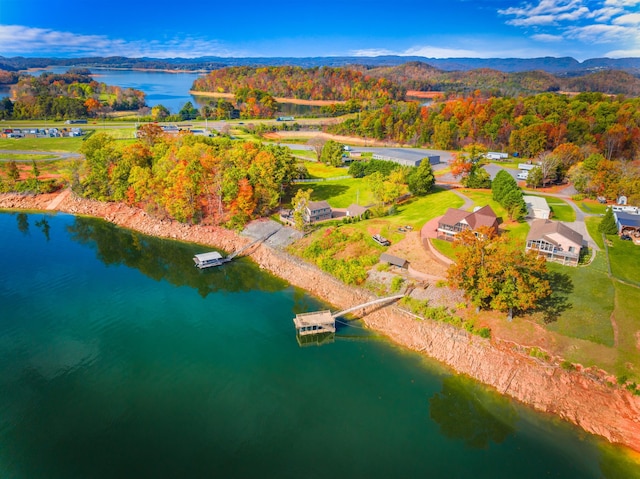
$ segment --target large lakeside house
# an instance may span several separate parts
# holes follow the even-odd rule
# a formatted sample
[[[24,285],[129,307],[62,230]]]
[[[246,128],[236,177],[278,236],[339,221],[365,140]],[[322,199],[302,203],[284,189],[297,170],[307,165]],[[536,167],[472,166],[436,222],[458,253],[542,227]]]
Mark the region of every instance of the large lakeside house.
[[[490,206],[487,205],[471,212],[455,208],[449,208],[439,221],[437,229],[437,238],[452,241],[456,235],[464,231],[469,230],[474,231],[481,227],[486,227],[497,234],[499,225],[497,216]]]
[[[546,219],[537,219],[532,222],[530,230],[527,236],[525,249],[536,251],[539,255],[544,257],[549,261],[555,261],[567,265],[577,266],[579,261],[581,249],[585,246],[583,236],[579,233],[573,230],[563,223]]]

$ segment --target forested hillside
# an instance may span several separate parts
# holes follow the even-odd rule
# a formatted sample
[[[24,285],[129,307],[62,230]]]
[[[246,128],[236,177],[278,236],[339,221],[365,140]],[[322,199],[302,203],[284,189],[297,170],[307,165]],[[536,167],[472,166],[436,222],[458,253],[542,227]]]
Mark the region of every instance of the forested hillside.
[[[137,110],[145,105],[145,94],[138,90],[107,85],[93,80],[88,70],[80,70],[71,70],[64,74],[43,73],[39,76],[21,75],[17,84],[11,87],[14,104],[3,102],[3,107],[0,111],[0,117],[7,119],[29,119],[52,118],[56,119],[75,118],[82,118],[112,111],[126,111]]]
[[[405,89],[384,78],[373,78],[356,69],[348,68],[334,68],[326,67],[305,69],[300,67],[287,66],[283,67],[233,67],[216,70],[196,80],[193,86],[194,91],[235,93],[240,89],[246,88],[264,91],[275,97],[284,97],[308,100],[333,100],[338,101],[354,99],[361,100],[399,100],[405,97]]]

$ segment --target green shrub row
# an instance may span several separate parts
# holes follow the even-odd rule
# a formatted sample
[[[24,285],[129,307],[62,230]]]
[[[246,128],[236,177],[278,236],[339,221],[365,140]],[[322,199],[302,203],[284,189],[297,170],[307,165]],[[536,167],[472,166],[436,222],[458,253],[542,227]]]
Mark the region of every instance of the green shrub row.
[[[431,307],[428,300],[418,300],[410,297],[406,297],[401,300],[402,304],[415,314],[424,318],[440,322],[444,322],[463,329],[470,333],[487,339],[491,337],[491,329],[487,327],[478,328],[475,324],[474,320],[470,319],[466,320],[454,314],[456,312],[444,306]]]

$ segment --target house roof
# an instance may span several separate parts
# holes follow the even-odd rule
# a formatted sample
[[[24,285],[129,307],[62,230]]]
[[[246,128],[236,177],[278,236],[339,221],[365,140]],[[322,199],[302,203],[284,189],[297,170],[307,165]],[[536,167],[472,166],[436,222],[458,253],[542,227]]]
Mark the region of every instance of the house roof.
[[[543,197],[524,195],[523,199],[528,207],[539,210],[550,211],[550,208],[546,200]]]
[[[390,264],[400,267],[405,267],[407,263],[407,260],[387,253],[383,253],[380,257],[380,261],[389,263]]]
[[[355,216],[359,216],[363,214],[367,211],[367,208],[363,206],[355,204],[351,204],[347,209],[350,215]]]
[[[616,220],[619,224],[623,226],[636,227],[640,227],[640,215],[638,215],[622,212],[614,212]]]
[[[310,201],[308,204],[308,208],[311,212],[312,211],[323,209],[331,209],[330,204],[329,206],[328,202],[323,200],[324,201]]]
[[[557,221],[553,221],[545,219],[537,219],[532,222],[530,230],[527,236],[527,241],[532,240],[538,240],[543,239],[548,242],[557,246],[559,244],[548,236],[552,234],[559,234],[574,244],[581,245],[583,244],[583,236],[563,223]]]
[[[441,224],[454,225],[463,222],[469,225],[469,228],[476,229],[482,226],[494,227],[498,217],[496,215],[489,205],[487,205],[473,212],[470,212],[450,207],[440,221]]]

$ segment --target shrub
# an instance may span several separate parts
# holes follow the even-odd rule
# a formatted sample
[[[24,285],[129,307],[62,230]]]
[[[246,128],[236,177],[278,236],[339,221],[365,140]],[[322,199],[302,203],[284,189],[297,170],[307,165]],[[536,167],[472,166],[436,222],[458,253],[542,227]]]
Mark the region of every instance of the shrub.
[[[572,371],[576,369],[575,365],[569,361],[565,360],[563,360],[560,365],[563,370],[568,371]]]
[[[477,332],[478,335],[483,338],[488,339],[491,337],[491,329],[488,327],[481,327],[483,328],[479,328]]]
[[[390,289],[391,287],[391,292],[395,293],[399,291],[400,291],[401,288],[403,283],[404,283],[404,279],[400,276],[396,276],[392,279]]]

